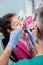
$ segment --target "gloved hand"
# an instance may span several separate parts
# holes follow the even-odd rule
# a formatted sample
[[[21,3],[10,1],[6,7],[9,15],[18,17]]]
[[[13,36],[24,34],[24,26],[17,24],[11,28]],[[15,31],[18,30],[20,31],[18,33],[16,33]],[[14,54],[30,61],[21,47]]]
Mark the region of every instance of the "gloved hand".
[[[10,34],[9,43],[8,41],[8,46],[12,48],[15,48],[20,37],[20,35],[22,31],[22,29],[15,29],[17,30],[13,30]]]
[[[32,43],[33,44],[37,43],[36,42],[31,31],[27,28],[26,27],[26,31],[29,35],[30,39]]]

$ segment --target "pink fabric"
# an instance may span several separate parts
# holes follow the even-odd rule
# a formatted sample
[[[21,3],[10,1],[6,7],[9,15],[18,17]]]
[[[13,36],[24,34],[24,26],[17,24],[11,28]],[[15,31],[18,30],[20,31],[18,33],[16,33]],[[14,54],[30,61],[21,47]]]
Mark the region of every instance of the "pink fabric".
[[[27,26],[34,21],[32,21],[32,16],[28,16],[25,21],[24,24],[25,25]]]
[[[25,38],[23,39],[19,39],[27,48],[29,51],[29,43],[32,47],[32,44],[30,40],[29,36],[26,32],[25,34]]]
[[[35,23],[34,22],[29,24],[28,28],[32,28],[30,27],[35,28]]]
[[[27,25],[29,27],[33,27],[34,29],[35,25],[35,24],[32,20],[32,16],[28,16],[24,22],[24,24],[27,28]]]
[[[29,50],[27,48],[23,43],[24,42],[19,41],[15,49],[13,50],[16,55],[16,56],[18,59],[18,60],[26,58],[27,59],[32,57]]]
[[[21,39],[19,40],[17,45],[15,49],[13,50],[15,55],[16,55],[16,56],[18,60],[26,58],[27,59],[31,58],[33,55],[32,43],[31,42],[29,38],[28,34],[25,34],[25,38],[23,39]]]

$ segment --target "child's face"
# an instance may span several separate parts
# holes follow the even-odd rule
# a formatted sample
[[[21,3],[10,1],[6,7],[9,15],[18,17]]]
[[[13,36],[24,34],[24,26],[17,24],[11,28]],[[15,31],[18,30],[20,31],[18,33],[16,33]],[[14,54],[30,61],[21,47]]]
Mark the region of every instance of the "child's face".
[[[20,28],[24,27],[23,26],[23,24],[16,15],[12,17],[11,20],[11,28],[14,30]],[[24,32],[22,32],[20,37],[23,38],[24,38]]]
[[[12,17],[11,20],[11,27],[13,30],[18,28],[22,28],[23,24],[16,15]]]

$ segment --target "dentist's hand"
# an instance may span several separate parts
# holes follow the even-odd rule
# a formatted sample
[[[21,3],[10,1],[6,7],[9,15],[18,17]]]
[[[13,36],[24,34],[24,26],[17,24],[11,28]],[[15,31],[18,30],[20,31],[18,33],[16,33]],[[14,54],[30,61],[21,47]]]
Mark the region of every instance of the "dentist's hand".
[[[15,48],[17,44],[20,37],[20,35],[22,31],[22,29],[18,28],[20,29],[13,30],[10,34],[9,43],[8,41],[8,46],[12,48]]]
[[[36,42],[32,33],[27,27],[26,30],[26,31],[29,35],[30,39],[32,43],[33,44],[37,43]]]

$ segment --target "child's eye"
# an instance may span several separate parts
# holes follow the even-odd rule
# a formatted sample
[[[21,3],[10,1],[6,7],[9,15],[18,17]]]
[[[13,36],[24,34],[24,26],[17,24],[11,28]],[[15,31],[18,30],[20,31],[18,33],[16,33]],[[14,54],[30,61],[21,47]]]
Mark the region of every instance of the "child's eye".
[[[20,23],[16,21],[13,25],[16,26]]]
[[[16,23],[12,24],[15,26],[18,24]]]

